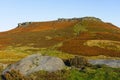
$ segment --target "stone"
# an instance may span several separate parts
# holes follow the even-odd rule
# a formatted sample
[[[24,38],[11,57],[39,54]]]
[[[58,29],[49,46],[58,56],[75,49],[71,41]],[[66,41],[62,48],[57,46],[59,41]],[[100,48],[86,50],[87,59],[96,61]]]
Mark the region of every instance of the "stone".
[[[48,56],[43,56],[39,54],[34,54],[32,55],[27,57],[9,66],[2,72],[2,76],[3,75],[6,73],[12,71],[10,70],[14,70],[19,71],[22,75],[26,75],[25,76],[38,71],[42,70],[50,72],[54,72],[55,71],[64,69],[65,65],[64,63],[60,58]]]
[[[106,65],[113,68],[120,68],[120,60],[107,59],[98,59],[94,60],[88,60],[88,64],[89,63],[93,65]]]
[[[20,26],[26,27],[33,22],[25,22],[23,23],[18,23],[18,27],[22,27]]]
[[[87,59],[83,57],[79,56],[75,56],[75,57],[68,60],[64,61],[67,66],[73,66],[77,68],[81,68],[79,69],[86,67],[88,64]]]

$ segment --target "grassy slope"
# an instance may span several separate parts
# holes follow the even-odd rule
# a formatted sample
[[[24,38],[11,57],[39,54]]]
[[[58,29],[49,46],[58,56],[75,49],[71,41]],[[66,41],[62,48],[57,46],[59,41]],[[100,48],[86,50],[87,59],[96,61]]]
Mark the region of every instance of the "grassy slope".
[[[69,53],[82,55],[93,56],[99,55],[116,56],[120,56],[120,52],[115,50],[111,50],[109,49],[103,48],[96,46],[91,46],[93,47],[86,45],[83,44],[89,40],[107,40],[116,41],[120,41],[120,29],[113,25],[109,23],[99,22],[87,20],[85,21],[80,21],[79,24],[86,28],[87,32],[81,32],[79,35],[75,36],[74,33],[74,25],[78,24],[78,21],[64,21],[60,22],[58,21],[40,22],[33,22],[32,24],[25,26],[18,27],[12,30],[2,33],[0,33],[0,47],[1,49],[6,47],[7,46],[12,46],[16,47],[23,46],[27,46],[41,48],[48,48],[53,46],[62,42],[63,44],[62,46],[58,48],[58,50]]]
[[[114,26],[111,24],[101,22],[89,21],[83,21],[85,22],[81,22],[79,23],[80,27],[83,26],[88,30],[86,32],[82,32],[78,35],[75,37],[64,42],[62,47],[59,48],[60,51],[61,49],[61,51],[74,54],[88,56],[95,56],[100,55],[113,56],[120,57],[120,52],[119,50],[104,48],[96,46],[92,46],[84,45],[84,43],[85,43],[89,40],[106,40],[104,41],[108,40],[109,41],[110,39],[111,43],[113,41],[118,41],[119,44],[120,38],[120,29],[115,26]],[[111,48],[114,46],[108,46]],[[117,45],[120,46],[120,44]]]

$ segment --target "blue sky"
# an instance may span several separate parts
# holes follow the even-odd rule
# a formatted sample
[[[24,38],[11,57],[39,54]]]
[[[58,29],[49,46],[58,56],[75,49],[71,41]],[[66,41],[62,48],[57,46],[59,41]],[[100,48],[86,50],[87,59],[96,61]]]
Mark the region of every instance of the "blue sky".
[[[90,16],[94,16],[102,19],[102,20],[106,22],[110,22],[118,26],[120,26],[120,0],[0,0],[0,31],[4,31],[12,29],[16,27],[18,23],[22,22],[33,21],[44,21],[53,20],[59,18],[66,18],[79,17]]]

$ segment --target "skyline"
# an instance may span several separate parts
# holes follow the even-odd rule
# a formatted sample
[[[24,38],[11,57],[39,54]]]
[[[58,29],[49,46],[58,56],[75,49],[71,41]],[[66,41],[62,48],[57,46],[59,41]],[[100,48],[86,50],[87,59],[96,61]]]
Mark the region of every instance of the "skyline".
[[[3,0],[1,1],[0,2],[0,8],[1,12],[0,19],[0,31],[6,31],[14,28],[18,26],[17,25],[18,23],[36,21],[43,21],[56,20],[58,18],[67,18],[80,17],[91,16],[99,18],[106,22],[108,22],[112,23],[117,26],[120,27],[120,18],[119,13],[120,15],[119,6],[120,0],[109,0],[111,1],[105,0],[99,0],[101,1],[95,0],[91,0],[93,1],[87,0],[65,0],[67,1],[61,0],[54,1],[52,0],[43,0],[45,1],[37,0],[33,0],[35,1],[29,0]]]

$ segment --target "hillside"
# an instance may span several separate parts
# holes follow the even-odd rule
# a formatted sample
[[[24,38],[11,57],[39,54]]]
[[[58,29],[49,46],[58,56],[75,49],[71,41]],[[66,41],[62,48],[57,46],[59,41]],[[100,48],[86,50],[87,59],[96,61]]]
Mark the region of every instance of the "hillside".
[[[4,49],[8,47],[9,46],[18,47],[22,47],[27,46],[37,48],[50,48],[55,46],[55,49],[66,53],[74,54],[88,56],[95,56],[102,55],[120,57],[120,28],[110,23],[103,22],[103,21],[98,18],[92,17],[84,17],[82,18],[78,18],[66,19],[62,18],[57,20],[44,22],[31,22],[19,23],[17,27],[16,28],[6,32],[0,33],[0,49]],[[59,44],[61,44],[60,46],[56,46]]]
[[[101,19],[93,17],[85,17],[81,18],[73,18],[69,19],[61,18],[57,20],[52,21],[40,22],[29,22],[19,23],[17,27],[11,30],[5,32],[1,32],[0,35],[0,77],[2,74],[2,79],[11,80],[15,79],[18,80],[23,80],[21,79],[28,80],[37,80],[41,79],[46,80],[68,80],[72,80],[70,79],[77,80],[75,79],[80,80],[78,79],[85,80],[93,80],[91,79],[99,80],[99,75],[103,76],[100,78],[104,80],[116,79],[114,80],[119,80],[120,64],[119,66],[120,60],[120,28],[110,23],[103,22]],[[65,66],[63,70],[61,70],[54,72],[41,71],[41,67],[40,66],[42,62],[43,64],[43,68],[47,69],[50,67],[51,69],[55,69],[56,64],[60,66],[59,62],[58,61],[57,63],[55,59],[51,60],[54,62],[49,62],[51,58],[50,57],[58,58],[62,61]],[[24,72],[20,72],[20,70],[28,72],[28,71],[37,69],[40,68],[40,71],[34,73],[34,72],[29,75],[25,76]],[[10,67],[9,65],[11,65],[11,71],[9,71],[5,74],[3,74],[3,70],[4,71]],[[24,58],[30,55],[37,55],[34,57],[30,57],[28,60]],[[49,57],[41,61],[42,57],[38,58],[38,55],[46,57]],[[22,60],[23,63],[20,64],[18,63]],[[51,68],[50,64],[54,65]],[[19,70],[16,70],[18,65]],[[37,64],[40,63],[40,65]]]
[[[53,21],[41,22],[29,22],[19,23],[17,28],[16,26],[16,28],[9,31],[6,33],[10,33],[23,32],[33,32],[40,31],[51,30],[55,30],[64,28],[74,26],[78,21],[79,20],[69,21],[63,21],[65,20],[62,21],[57,20]]]

